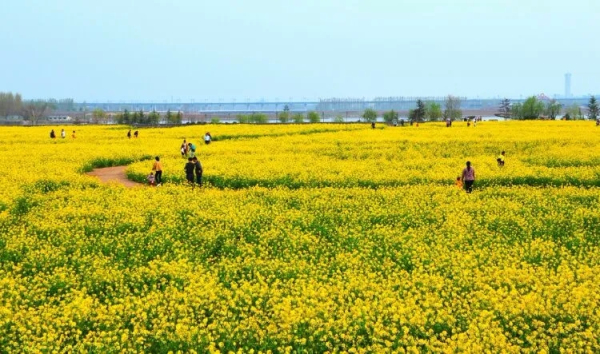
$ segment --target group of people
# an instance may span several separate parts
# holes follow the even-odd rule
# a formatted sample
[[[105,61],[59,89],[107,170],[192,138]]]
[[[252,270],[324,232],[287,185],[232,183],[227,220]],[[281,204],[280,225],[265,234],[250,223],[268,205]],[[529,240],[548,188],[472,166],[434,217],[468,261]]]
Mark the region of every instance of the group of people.
[[[193,187],[197,184],[202,187],[202,178],[203,170],[202,166],[200,162],[196,156],[192,157],[188,157],[188,161],[184,167],[184,170],[186,174],[186,179]],[[155,156],[155,161],[153,165],[151,173],[147,176],[147,180],[150,186],[159,186],[162,184],[162,180],[163,168],[159,156]]]
[[[196,184],[202,186],[203,167],[196,155],[196,146],[195,144],[184,139],[181,145],[180,150],[182,157],[187,158],[187,162],[184,167],[184,170],[186,175],[186,179],[193,188]],[[162,182],[162,175],[163,171],[159,156],[157,156],[153,165],[151,173],[147,177],[148,183],[152,186],[160,186]],[[208,131],[204,136],[204,141],[206,145],[210,144],[212,140],[212,135]],[[128,137],[131,137],[131,131],[128,132]],[[138,136],[137,131],[134,134],[136,138]]]
[[[52,139],[56,139],[56,134],[53,128],[50,133],[50,138]],[[66,137],[66,131],[63,129],[62,128],[60,135],[62,139],[65,139]],[[73,139],[76,138],[76,133],[73,129],[72,136]]]
[[[163,171],[162,164],[160,161],[160,157],[156,155],[155,160],[155,161],[153,165],[151,173],[147,176],[148,183],[152,186],[160,186],[162,183],[162,173]]]
[[[194,188],[196,182],[200,186],[202,186],[202,179],[203,169],[201,164],[195,155],[194,157],[188,157],[188,161],[184,167],[184,170],[186,174],[186,179],[190,185]]]
[[[184,139],[180,147],[180,152],[183,158],[194,158],[195,156],[196,150],[196,146],[195,144]],[[209,131],[204,135],[203,139],[206,145],[210,144],[212,140],[212,137]]]
[[[458,176],[456,180],[456,186],[461,189],[464,188],[467,193],[471,193],[473,189],[474,184],[476,175],[475,176],[475,171],[470,161],[466,161],[466,166],[463,170],[461,176]],[[505,160],[506,152],[502,151],[500,155],[496,159],[498,166],[502,168],[505,164]]]
[[[130,140],[132,136],[131,129],[130,129],[127,134],[127,136]],[[139,137],[139,132],[136,130],[133,134],[134,137],[137,138]]]

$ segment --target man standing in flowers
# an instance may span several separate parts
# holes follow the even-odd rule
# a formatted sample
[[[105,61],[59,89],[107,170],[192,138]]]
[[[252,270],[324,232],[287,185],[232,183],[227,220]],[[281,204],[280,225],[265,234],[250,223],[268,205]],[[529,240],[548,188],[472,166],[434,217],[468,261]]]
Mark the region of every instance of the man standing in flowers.
[[[202,166],[200,162],[197,158],[198,157],[194,156],[193,159],[195,169],[196,183],[200,186],[202,186],[202,178],[203,170]]]
[[[187,162],[184,168],[184,170],[186,174],[186,179],[191,186],[194,187],[194,175],[195,165],[192,157],[189,157]]]

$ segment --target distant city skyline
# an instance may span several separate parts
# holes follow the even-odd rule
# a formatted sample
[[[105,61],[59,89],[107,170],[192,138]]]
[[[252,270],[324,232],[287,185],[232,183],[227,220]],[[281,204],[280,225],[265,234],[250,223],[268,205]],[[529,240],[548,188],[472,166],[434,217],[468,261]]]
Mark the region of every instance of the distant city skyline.
[[[0,58],[0,91],[20,92],[25,98],[72,98],[79,102],[121,102],[261,101],[316,101],[320,98],[345,97],[367,98],[398,96],[412,97],[456,95],[471,98],[518,98],[542,94],[561,97],[566,94],[566,74],[571,73],[570,94],[577,97],[600,94],[600,51],[596,33],[600,33],[600,2],[594,0],[548,1],[526,0],[458,0],[451,2],[439,0],[405,1],[312,0],[285,2],[274,0],[241,1],[237,0],[204,1],[182,0],[107,0],[100,2],[72,0],[24,0],[4,3],[0,12],[0,39],[3,54]]]

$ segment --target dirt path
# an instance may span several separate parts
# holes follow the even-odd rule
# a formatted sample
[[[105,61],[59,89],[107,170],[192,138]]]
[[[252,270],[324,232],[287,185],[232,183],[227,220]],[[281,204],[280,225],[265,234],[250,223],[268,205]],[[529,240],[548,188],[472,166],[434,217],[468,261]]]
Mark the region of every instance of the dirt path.
[[[87,175],[94,176],[99,178],[101,182],[105,183],[112,182],[116,182],[123,185],[128,188],[142,186],[143,184],[132,181],[127,178],[125,171],[127,166],[115,166],[117,167],[112,167],[95,169],[91,172],[87,173]]]

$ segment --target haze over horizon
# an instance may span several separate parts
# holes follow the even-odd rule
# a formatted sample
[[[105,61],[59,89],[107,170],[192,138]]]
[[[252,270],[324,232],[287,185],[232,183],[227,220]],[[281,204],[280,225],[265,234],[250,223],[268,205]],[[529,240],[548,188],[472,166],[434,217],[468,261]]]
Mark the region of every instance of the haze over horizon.
[[[25,0],[3,4],[0,13],[0,41],[2,45],[0,91],[21,92],[25,98],[73,98],[78,101],[118,101],[225,100],[293,100],[339,97],[422,96],[512,97],[544,93],[549,96],[564,94],[564,73],[572,72],[572,93],[577,96],[600,93],[600,48],[597,35],[600,31],[600,4],[597,0],[547,1],[523,0],[458,0],[451,2],[443,0],[403,1],[313,0],[289,2],[266,0],[248,2],[231,0],[211,1],[177,0],[107,0],[100,2],[68,0]]]

